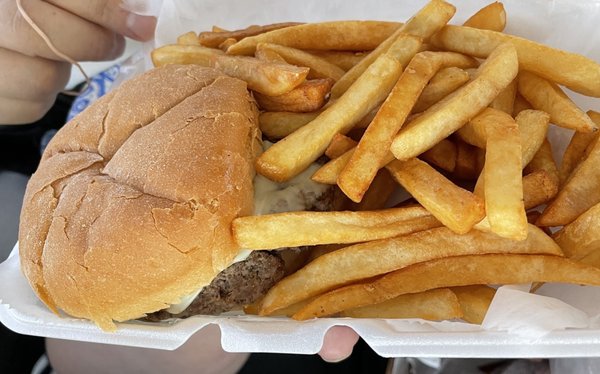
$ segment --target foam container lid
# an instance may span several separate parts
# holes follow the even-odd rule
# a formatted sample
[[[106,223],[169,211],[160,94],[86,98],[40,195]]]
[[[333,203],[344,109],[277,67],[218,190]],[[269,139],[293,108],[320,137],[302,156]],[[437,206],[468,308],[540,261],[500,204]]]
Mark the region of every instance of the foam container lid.
[[[133,321],[119,324],[116,333],[105,333],[88,321],[53,314],[38,300],[20,270],[17,244],[8,259],[0,265],[0,321],[11,330],[25,334],[73,340],[172,350],[177,348],[204,326],[214,324],[220,327],[223,349],[232,352],[265,352],[311,354],[320,350],[325,332],[334,325],[350,326],[379,354],[386,357],[567,357],[600,356],[600,287],[553,284],[544,285],[535,296],[526,292],[527,286],[500,286],[482,326],[456,321],[432,322],[415,319],[411,320],[328,318],[300,322],[281,317],[259,317],[242,315],[198,316],[174,322],[148,323]],[[262,0],[209,0],[152,2],[149,8],[140,8],[140,0],[125,1],[139,12],[149,11],[159,15],[155,45],[171,43],[183,32],[209,30],[212,25],[235,29],[250,25],[288,21],[310,21],[356,19],[370,19],[404,21],[424,5],[425,1],[380,0],[376,2],[331,0],[278,1]],[[600,0],[573,1],[565,0],[503,1],[507,12],[507,32],[600,60]],[[452,1],[457,7],[457,13],[450,23],[459,24],[488,2],[471,0]],[[561,154],[569,140],[569,132],[553,128],[550,136],[556,153]],[[600,100],[567,92],[584,109],[600,109]]]

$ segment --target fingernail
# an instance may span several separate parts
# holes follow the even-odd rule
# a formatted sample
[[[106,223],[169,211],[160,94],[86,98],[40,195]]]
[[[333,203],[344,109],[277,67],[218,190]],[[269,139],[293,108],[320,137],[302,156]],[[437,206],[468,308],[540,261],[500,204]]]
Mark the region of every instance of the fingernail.
[[[131,13],[127,16],[126,25],[128,32],[128,36],[136,40],[145,41],[149,40],[153,38],[156,25],[156,18],[151,16],[144,16],[133,13]]]

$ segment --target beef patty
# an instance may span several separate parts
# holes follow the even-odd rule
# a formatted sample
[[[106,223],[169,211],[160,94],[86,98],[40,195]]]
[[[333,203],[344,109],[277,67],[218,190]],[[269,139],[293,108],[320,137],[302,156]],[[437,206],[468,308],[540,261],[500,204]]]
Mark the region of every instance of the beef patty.
[[[191,304],[181,313],[173,314],[163,310],[147,315],[146,320],[153,321],[158,321],[171,318],[185,318],[195,315],[216,315],[230,310],[241,309],[244,305],[251,304],[267,293],[270,288],[284,276],[284,262],[279,254],[273,251],[253,251],[247,259],[233,264],[218,274],[208,286],[204,287]]]

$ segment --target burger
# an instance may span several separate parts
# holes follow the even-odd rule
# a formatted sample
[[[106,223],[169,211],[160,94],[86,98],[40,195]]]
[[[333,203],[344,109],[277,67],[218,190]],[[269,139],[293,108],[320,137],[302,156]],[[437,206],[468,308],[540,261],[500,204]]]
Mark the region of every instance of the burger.
[[[254,174],[254,160],[263,151],[256,105],[244,82],[211,69],[190,65],[169,65],[148,72],[123,84],[117,89],[98,100],[59,131],[45,150],[38,168],[29,181],[23,203],[19,233],[21,267],[33,290],[52,311],[91,320],[104,330],[115,330],[114,322],[143,318],[154,321],[169,318],[182,318],[197,314],[219,314],[255,302],[285,274],[285,263],[278,253],[266,251],[247,251],[237,245],[232,237],[231,223],[236,217],[255,214],[260,205],[262,213],[328,207],[328,187],[302,181],[311,170],[284,185],[276,185]]]

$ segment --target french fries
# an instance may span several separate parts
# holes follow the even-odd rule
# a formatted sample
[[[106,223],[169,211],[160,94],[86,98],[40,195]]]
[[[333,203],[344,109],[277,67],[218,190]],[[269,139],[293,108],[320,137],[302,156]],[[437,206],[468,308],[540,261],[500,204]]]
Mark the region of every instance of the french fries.
[[[454,132],[491,102],[500,92],[512,82],[518,72],[518,63],[516,51],[511,44],[502,44],[496,48],[479,68],[476,77],[470,82],[442,101],[440,105],[435,105],[404,127],[394,139],[391,146],[391,151],[398,160],[404,160],[417,156]]]
[[[458,187],[426,163],[417,159],[411,159],[403,162],[397,160],[390,163],[388,169],[396,180],[420,203],[448,228],[457,233],[462,234],[466,233],[485,216],[484,203],[481,198],[464,189]]]
[[[437,47],[481,58],[486,58],[500,45],[507,42],[511,43],[517,51],[520,68],[524,71],[528,71],[546,79],[565,86],[575,91],[589,96],[600,97],[600,64],[584,56],[560,50],[515,36],[493,31],[460,26],[447,25],[431,39],[431,43]]]
[[[351,51],[366,51],[374,49],[384,40],[392,34],[402,24],[395,22],[365,21],[335,21],[329,22],[302,24],[275,30],[244,38],[228,48],[227,53],[234,55],[253,55],[259,43],[272,43],[305,50],[328,50]]]
[[[269,96],[256,92],[254,97],[261,108],[265,110],[276,112],[286,110],[290,112],[313,112],[321,109],[328,99],[326,99],[334,80],[329,79],[315,79],[306,81],[290,91],[281,95],[275,96]]]
[[[391,53],[386,53],[378,58],[347,92],[326,109],[313,121],[297,130],[270,148],[259,157],[255,165],[258,172],[272,180],[282,182],[290,179],[304,170],[324,152],[335,133],[346,133],[364,116],[385,100],[400,75],[402,67],[397,58]],[[420,40],[406,36],[403,40],[411,40],[413,50],[417,50],[420,45]]]
[[[249,88],[266,95],[275,96],[289,92],[304,81],[309,72],[308,68],[266,62],[250,57],[228,56],[217,50],[195,45],[166,45],[152,51],[152,60],[155,66],[161,66],[167,64],[196,64],[214,68],[226,74],[246,81]]]
[[[288,316],[299,320],[321,316],[341,316],[355,318],[422,318],[434,320],[458,318],[480,325],[496,291],[487,284],[555,281],[600,286],[600,236],[596,233],[600,222],[600,114],[592,110],[585,112],[563,92],[562,86],[586,95],[600,97],[600,64],[587,58],[504,33],[507,15],[501,2],[489,4],[470,17],[462,26],[447,25],[457,8],[443,0],[431,0],[406,22],[348,21],[273,24],[232,31],[214,28],[212,32],[182,34],[176,44],[155,49],[152,58],[157,66],[169,63],[192,63],[213,67],[247,82],[259,109],[259,125],[264,138],[275,141],[255,162],[256,173],[277,182],[285,182],[311,167],[313,181],[331,186],[335,212],[291,212],[236,218],[231,227],[238,246],[251,250],[270,250],[305,246],[308,263],[276,284],[261,301],[246,307],[246,313]],[[575,131],[562,159],[555,159],[550,141],[557,137],[549,123]]]
[[[258,216],[241,217],[234,220],[232,227],[235,240],[242,248],[251,249],[275,249],[308,245],[354,243],[389,238],[442,226],[426,209],[418,207],[398,208],[376,211],[348,212],[292,212]]]
[[[287,27],[299,25],[301,23],[293,22],[287,22],[283,23],[278,23],[267,25],[257,26],[259,25],[253,25],[241,30],[229,31],[213,27],[213,32],[201,32],[197,37],[200,44],[207,47],[216,48],[228,39],[232,39],[236,41],[240,40],[244,38]]]
[[[420,292],[441,287],[449,287],[479,284],[515,284],[539,281],[548,282],[560,282],[600,286],[600,269],[574,262],[563,257],[543,255],[489,254],[484,255],[458,256],[438,259],[414,265],[388,274],[375,281],[343,287],[319,296],[295,314],[293,318],[299,320],[331,315],[342,311],[368,305],[376,304],[404,294]]]
[[[401,39],[403,34],[410,34],[425,39],[439,31],[450,19],[454,14],[456,10],[454,6],[442,0],[432,0],[416,13],[405,25],[401,26],[391,35],[386,40],[382,42],[370,53],[351,69],[336,83],[332,89],[332,97],[335,98],[342,96],[349,88],[367,69],[372,64],[383,54],[387,52],[394,43]],[[404,68],[416,52],[411,55],[407,54],[405,59],[400,61]]]
[[[475,324],[481,324],[483,321],[491,303],[496,291],[495,289],[484,285],[472,285],[470,286],[454,287],[450,289],[456,296],[463,314],[461,318],[467,322]]]
[[[580,109],[568,97],[557,85],[526,71],[519,72],[518,85],[519,93],[535,108],[547,112],[550,116],[550,121],[559,126],[583,132],[592,132],[598,130],[598,126]]]
[[[463,312],[456,294],[449,289],[443,288],[418,293],[402,295],[398,297],[380,303],[347,310],[341,312],[340,316],[344,317],[363,318],[420,318],[433,321],[459,318],[463,317]]]
[[[499,237],[495,234],[473,230],[463,235],[456,234],[444,227],[436,228],[404,236],[359,244],[337,250],[317,258],[295,273],[283,279],[272,288],[263,299],[260,312],[261,315],[268,315],[277,310],[343,285],[383,274],[421,262],[452,256],[458,256],[470,254],[503,253],[520,253],[562,255],[560,249],[545,233],[530,224],[528,238],[523,241],[515,241]],[[387,261],[378,261],[383,257]]]
[[[312,79],[328,78],[337,81],[344,75],[344,70],[337,66],[317,56],[301,50],[285,46],[269,43],[259,43],[256,48],[256,53],[260,53],[261,50],[275,52],[288,63],[294,65],[311,68],[307,78]]]
[[[492,231],[501,236],[518,240],[526,239],[528,225],[523,201],[522,170],[522,154],[519,130],[517,124],[508,115],[509,121],[499,122],[489,122],[486,126],[487,139],[485,160],[484,183],[485,209]]]

